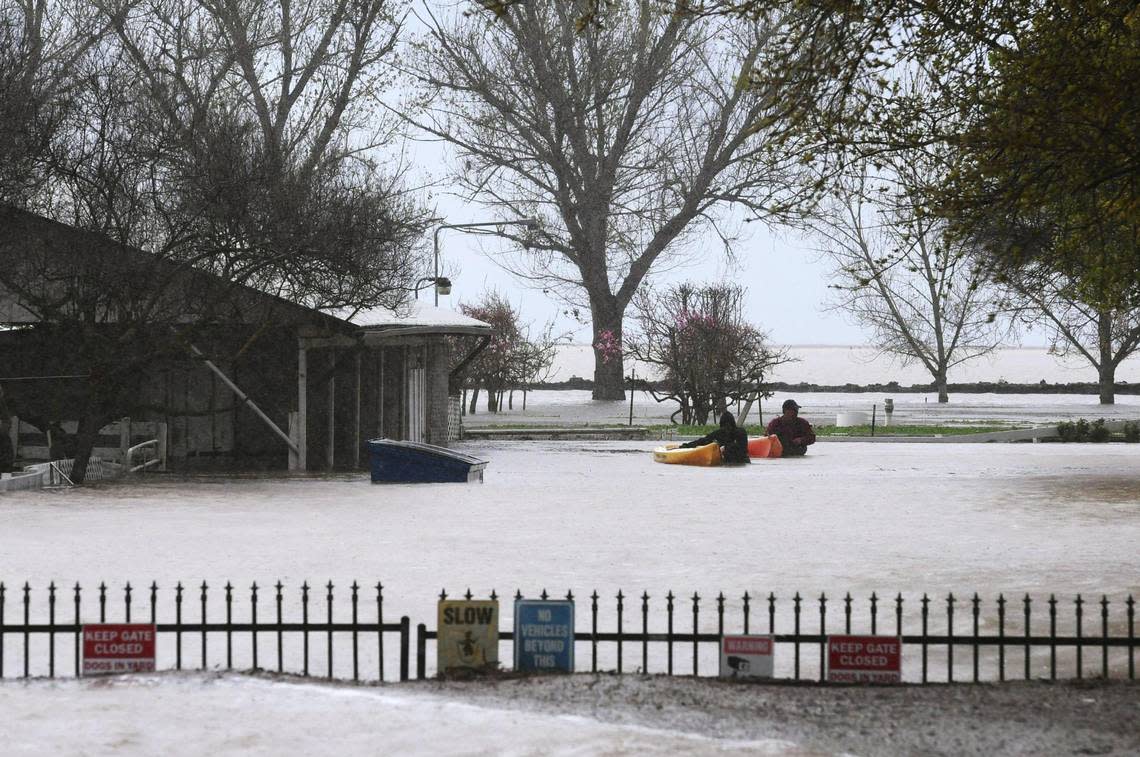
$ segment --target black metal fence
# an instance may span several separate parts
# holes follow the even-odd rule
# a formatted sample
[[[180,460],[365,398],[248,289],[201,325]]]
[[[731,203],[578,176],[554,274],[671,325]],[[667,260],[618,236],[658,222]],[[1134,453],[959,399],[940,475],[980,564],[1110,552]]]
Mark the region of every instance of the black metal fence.
[[[918,649],[921,682],[931,682],[931,663],[935,653],[945,660],[945,674],[939,681],[955,682],[955,654],[967,656],[970,671],[958,680],[1006,680],[1020,673],[1027,680],[1034,677],[1034,652],[1048,650],[1047,678],[1098,676],[1109,679],[1115,670],[1135,681],[1135,599],[1129,594],[1115,620],[1122,633],[1110,633],[1110,599],[1104,594],[1095,604],[1100,622],[1086,634],[1086,605],[1090,603],[1079,594],[1071,601],[1073,609],[1066,633],[1058,633],[1059,605],[1066,603],[1051,593],[1047,601],[1047,633],[1040,633],[1032,612],[1035,600],[1027,594],[1019,600],[1008,600],[1002,593],[988,609],[977,593],[965,600],[950,594],[940,602],[923,593],[916,618],[904,616],[909,606],[901,593],[888,600],[871,593],[867,614],[861,624],[855,617],[855,601],[849,593],[842,599],[841,617],[829,616],[829,605],[835,602],[824,594],[813,600],[796,593],[791,599],[791,632],[777,632],[778,600],[773,592],[766,597],[743,593],[736,624],[729,619],[723,592],[715,597],[715,631],[702,625],[702,598],[696,593],[686,599],[669,592],[665,596],[664,630],[650,630],[650,595],[644,591],[629,608],[627,595],[618,590],[613,613],[608,616],[612,631],[602,628],[597,590],[589,596],[589,631],[575,630],[575,643],[589,644],[590,671],[599,671],[599,648],[609,644],[614,671],[621,673],[628,669],[627,653],[632,652],[636,671],[675,674],[677,652],[692,660],[681,672],[693,675],[716,674],[716,669],[701,671],[701,649],[716,660],[723,634],[771,634],[778,646],[792,647],[792,680],[805,680],[802,674],[808,656],[818,652],[817,676],[824,680],[828,634],[889,634],[900,637],[904,648]],[[417,678],[426,678],[427,642],[439,636],[421,623],[417,629]],[[1058,650],[1074,651],[1070,677],[1058,664]],[[662,670],[651,669],[650,645],[662,647]],[[981,633],[983,620],[996,626],[996,633]],[[633,612],[637,630],[627,630],[627,613]],[[500,631],[499,640],[513,642],[512,631]],[[996,651],[996,659],[983,661],[986,651]],[[931,605],[943,604],[944,610],[937,614]],[[982,670],[984,661],[995,669]],[[550,598],[544,589],[539,598]],[[997,612],[983,616],[983,609]],[[463,597],[474,597],[469,589]],[[524,598],[517,590],[514,599]],[[574,600],[572,591],[564,598]],[[493,590],[490,599],[499,599]]]
[[[84,623],[130,622],[155,624],[157,634],[173,642],[174,670],[196,664],[201,670],[210,669],[209,644],[224,638],[225,669],[234,669],[235,652],[243,652],[250,669],[348,678],[347,662],[341,676],[334,667],[334,639],[350,638],[351,680],[361,680],[363,643],[369,644],[367,658],[373,658],[377,680],[385,680],[385,635],[398,635],[399,680],[409,679],[410,622],[407,616],[394,623],[385,623],[383,585],[377,582],[374,596],[362,597],[358,583],[351,584],[350,621],[334,619],[334,585],[330,580],[325,587],[324,618],[320,620],[320,599],[306,581],[300,588],[299,606],[300,620],[286,618],[284,585],[279,581],[273,586],[271,614],[259,614],[259,586],[254,582],[249,589],[247,621],[234,622],[235,605],[247,604],[235,597],[235,589],[228,581],[224,587],[224,621],[210,618],[209,587],[205,581],[189,589],[178,582],[173,591],[173,622],[159,622],[159,587],[153,581],[149,588],[149,605],[134,613],[135,590],[128,582],[123,589],[122,615],[108,619],[108,588],[102,583],[98,586],[97,610],[83,604],[83,590],[78,583],[71,589],[58,589],[53,581],[47,588],[46,619],[41,605],[36,610],[37,622],[33,622],[33,591],[28,583],[11,593],[19,595],[9,601],[7,585],[0,581],[0,680],[5,676],[6,643],[22,645],[22,668],[17,675],[31,676],[34,638],[46,641],[47,662],[46,675],[56,677],[58,636],[70,640],[75,675],[80,675],[82,627]],[[301,641],[300,654],[285,655],[286,639]],[[8,623],[8,604],[16,605],[23,622]],[[60,622],[68,603],[72,605],[70,622]],[[324,640],[323,666],[319,641]],[[375,620],[361,618],[373,613]]]
[[[588,613],[579,613],[574,638],[590,654],[579,656],[579,669],[715,675],[722,634],[771,634],[779,648],[791,651],[785,677],[800,681],[824,677],[828,634],[887,634],[901,637],[913,680],[995,680],[1096,676],[1135,679],[1135,598],[1113,601],[1103,594],[1098,600],[1021,597],[984,602],[980,597],[936,599],[881,598],[873,592],[864,607],[848,594],[843,599],[761,596],[744,593],[737,603],[720,593],[711,601],[668,593],[653,603],[648,592],[631,597],[618,590],[614,604],[603,606],[596,590],[589,597]],[[263,612],[257,583],[250,585],[246,600],[227,581],[222,598],[211,605],[208,584],[185,588],[181,583],[163,593],[167,614],[160,613],[160,588],[152,581],[141,608],[131,584],[123,586],[121,612],[108,613],[108,587],[100,583],[95,600],[77,584],[68,590],[54,584],[36,593],[28,583],[13,590],[0,581],[0,677],[65,674],[69,666],[80,675],[83,623],[152,622],[164,646],[160,667],[210,669],[211,664],[228,669],[266,670],[358,680],[385,680],[386,641],[395,635],[397,648],[388,647],[386,656],[398,658],[398,679],[408,680],[411,661],[409,617],[384,623],[384,587],[378,582],[368,589],[352,582],[348,600],[336,605],[332,581],[320,588],[304,583],[289,597],[280,581],[272,587],[270,611]],[[416,675],[427,676],[429,643],[438,635],[421,622],[416,630]],[[513,632],[504,630],[499,640],[513,642]],[[235,608],[244,618],[235,622]]]

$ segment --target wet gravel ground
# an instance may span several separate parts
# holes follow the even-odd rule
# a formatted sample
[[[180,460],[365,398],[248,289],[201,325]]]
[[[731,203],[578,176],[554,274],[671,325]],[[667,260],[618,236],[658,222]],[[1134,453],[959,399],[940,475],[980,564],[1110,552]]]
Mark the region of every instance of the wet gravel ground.
[[[474,704],[591,717],[604,722],[669,729],[734,740],[773,739],[789,742],[789,754],[926,755],[998,754],[1007,755],[1140,755],[1140,684],[1124,681],[1013,682],[1001,684],[914,685],[867,687],[743,683],[681,677],[581,674],[570,677],[551,677],[480,681],[430,681],[404,685]]]

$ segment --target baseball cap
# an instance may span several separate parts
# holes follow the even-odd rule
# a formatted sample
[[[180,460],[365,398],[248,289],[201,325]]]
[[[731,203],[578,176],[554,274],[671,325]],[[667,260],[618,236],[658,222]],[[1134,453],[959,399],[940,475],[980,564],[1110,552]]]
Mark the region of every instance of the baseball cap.
[[[782,409],[794,408],[797,410],[801,408],[801,407],[795,400],[791,399],[786,399],[782,405]]]

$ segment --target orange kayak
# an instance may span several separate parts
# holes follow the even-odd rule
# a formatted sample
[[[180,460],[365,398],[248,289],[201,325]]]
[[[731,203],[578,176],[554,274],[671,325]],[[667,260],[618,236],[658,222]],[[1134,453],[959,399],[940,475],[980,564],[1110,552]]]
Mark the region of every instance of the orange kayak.
[[[694,448],[662,447],[656,448],[653,453],[654,460],[659,463],[701,466],[714,466],[722,464],[720,446],[716,442]]]
[[[748,451],[750,458],[780,458],[782,455],[782,446],[777,435],[766,436],[750,439],[748,445]]]

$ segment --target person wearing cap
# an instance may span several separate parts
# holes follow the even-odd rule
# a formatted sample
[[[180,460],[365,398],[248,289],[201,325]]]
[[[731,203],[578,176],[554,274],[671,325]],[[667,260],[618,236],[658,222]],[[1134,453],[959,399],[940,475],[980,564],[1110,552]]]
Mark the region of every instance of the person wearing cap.
[[[793,399],[786,399],[782,406],[782,415],[773,419],[767,426],[767,434],[778,436],[783,449],[782,456],[787,457],[805,455],[807,447],[816,441],[816,436],[809,422],[797,415],[800,407]]]
[[[743,464],[750,463],[748,451],[748,439],[746,429],[737,426],[733,414],[726,410],[721,414],[718,429],[703,437],[680,445],[681,448],[692,448],[709,444],[714,442],[721,446],[722,462],[728,464]]]

